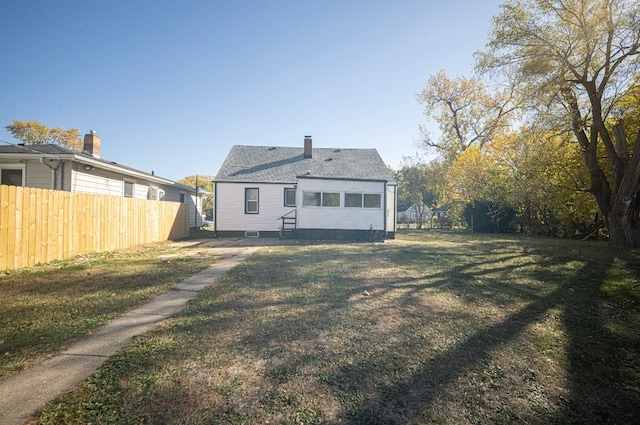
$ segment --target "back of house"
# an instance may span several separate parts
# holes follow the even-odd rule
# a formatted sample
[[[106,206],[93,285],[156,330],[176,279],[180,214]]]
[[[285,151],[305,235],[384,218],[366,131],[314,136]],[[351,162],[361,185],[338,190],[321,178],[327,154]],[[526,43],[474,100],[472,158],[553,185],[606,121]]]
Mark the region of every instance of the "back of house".
[[[214,226],[218,236],[264,237],[289,236],[304,239],[325,239],[364,240],[390,238],[395,236],[397,185],[377,151],[371,149],[313,148],[311,136],[305,136],[303,147],[253,146],[234,145],[214,179]]]

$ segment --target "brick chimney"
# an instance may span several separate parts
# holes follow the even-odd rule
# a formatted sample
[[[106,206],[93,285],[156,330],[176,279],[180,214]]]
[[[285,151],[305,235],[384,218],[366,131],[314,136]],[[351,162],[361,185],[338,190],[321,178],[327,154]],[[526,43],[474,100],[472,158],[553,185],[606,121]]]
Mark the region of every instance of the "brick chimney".
[[[312,158],[312,140],[311,136],[305,136],[304,143],[304,158]]]
[[[94,131],[90,129],[90,133],[85,135],[84,138],[83,152],[85,152],[97,158],[101,157],[100,156],[100,139]]]

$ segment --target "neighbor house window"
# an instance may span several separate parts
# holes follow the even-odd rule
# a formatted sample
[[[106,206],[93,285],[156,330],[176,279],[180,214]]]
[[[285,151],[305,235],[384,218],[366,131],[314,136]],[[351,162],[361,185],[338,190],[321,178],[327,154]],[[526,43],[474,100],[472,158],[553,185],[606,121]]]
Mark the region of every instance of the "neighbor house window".
[[[24,173],[22,168],[2,168],[0,171],[0,184],[4,185],[17,186],[24,186],[23,177],[24,179]]]
[[[285,188],[284,191],[284,206],[287,207],[295,207],[296,205],[296,189],[292,188]]]
[[[165,200],[165,191],[161,189],[159,189],[158,192],[158,200],[163,201]]]
[[[245,214],[257,214],[259,210],[259,188],[245,188]]]
[[[303,192],[303,206],[311,206],[334,207],[340,207],[340,193],[332,192]]]
[[[181,203],[185,203],[186,201],[186,193],[184,192],[180,192],[179,196],[180,202]]]
[[[381,194],[353,193],[345,193],[345,207],[366,208],[381,208]]]
[[[128,181],[124,181],[124,197],[133,198],[134,192],[134,182]]]

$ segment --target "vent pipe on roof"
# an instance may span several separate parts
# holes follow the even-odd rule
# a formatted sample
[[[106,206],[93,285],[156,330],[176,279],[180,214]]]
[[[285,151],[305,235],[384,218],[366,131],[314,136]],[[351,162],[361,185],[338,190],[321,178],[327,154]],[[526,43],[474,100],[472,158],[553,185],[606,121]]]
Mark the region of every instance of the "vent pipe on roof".
[[[93,156],[93,157],[100,158],[100,139],[95,131],[91,130],[90,133],[85,135],[84,137],[83,152]]]
[[[304,158],[312,158],[312,141],[311,136],[305,136],[304,141]]]

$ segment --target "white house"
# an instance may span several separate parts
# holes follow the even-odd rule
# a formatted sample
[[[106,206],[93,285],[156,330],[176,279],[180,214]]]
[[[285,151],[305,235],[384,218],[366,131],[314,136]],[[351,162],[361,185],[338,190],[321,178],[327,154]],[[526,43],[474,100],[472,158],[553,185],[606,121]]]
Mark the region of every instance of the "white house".
[[[375,234],[377,238],[394,238],[396,229],[396,203],[397,185],[378,153],[375,149],[313,148],[311,136],[305,136],[303,147],[250,146],[234,145],[214,179],[214,224],[216,233],[221,236],[272,237],[288,233],[302,239],[330,239],[365,240]]]
[[[424,223],[430,221],[434,214],[432,210],[425,204],[422,202],[420,207],[418,203],[412,203],[407,209],[399,211],[397,215],[398,222],[408,223],[406,224],[420,222]]]
[[[0,145],[0,184],[59,190],[154,200],[187,203],[190,207],[190,226],[195,227],[202,225],[201,201],[196,198],[196,189],[156,175],[152,172],[148,173],[100,158],[100,138],[92,131],[84,137],[83,152],[78,152],[63,146],[52,144],[28,145]]]

